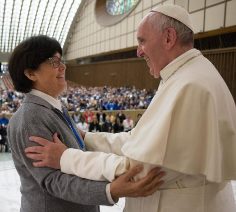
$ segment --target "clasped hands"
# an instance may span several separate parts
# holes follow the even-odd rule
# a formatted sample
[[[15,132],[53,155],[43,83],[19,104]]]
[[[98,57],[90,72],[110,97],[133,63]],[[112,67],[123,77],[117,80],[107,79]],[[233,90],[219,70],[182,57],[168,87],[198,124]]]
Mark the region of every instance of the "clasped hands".
[[[134,182],[133,179],[136,175],[142,171],[143,167],[140,165],[137,166],[132,168],[124,174],[115,179],[111,184],[110,189],[111,194],[113,199],[117,199],[121,197],[139,197],[148,196],[154,193],[163,183],[162,177],[166,174],[158,167],[153,169],[144,177]],[[40,137],[32,136],[28,139],[40,145],[38,146],[32,146],[25,149],[26,156],[34,161],[32,166],[39,167],[48,167],[56,169],[60,169],[60,159],[64,151],[68,148],[61,142],[56,133],[53,136],[53,142]]]

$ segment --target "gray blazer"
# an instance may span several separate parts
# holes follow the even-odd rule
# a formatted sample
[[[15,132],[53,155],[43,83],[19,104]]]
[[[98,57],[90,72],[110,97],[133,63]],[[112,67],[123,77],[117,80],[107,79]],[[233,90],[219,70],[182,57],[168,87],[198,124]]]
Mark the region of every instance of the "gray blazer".
[[[108,182],[98,182],[80,178],[76,176],[64,174],[60,170],[56,170],[49,168],[36,168],[32,166],[32,161],[25,156],[24,149],[30,146],[37,145],[29,140],[29,136],[33,135],[43,137],[50,140],[52,139],[52,135],[57,131],[60,136],[60,138],[68,147],[79,148],[76,140],[73,134],[67,125],[61,114],[47,102],[39,97],[29,94],[28,93],[22,105],[13,116],[10,120],[8,128],[8,137],[12,152],[14,163],[20,177],[21,183],[21,212],[98,212],[99,208],[98,205],[110,205],[106,195],[106,186]]]

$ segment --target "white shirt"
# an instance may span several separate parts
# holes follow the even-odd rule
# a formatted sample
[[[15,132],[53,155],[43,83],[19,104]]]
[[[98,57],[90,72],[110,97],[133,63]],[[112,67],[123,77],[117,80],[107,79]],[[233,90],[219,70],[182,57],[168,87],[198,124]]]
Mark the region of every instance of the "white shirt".
[[[62,111],[62,106],[60,100],[56,99],[53,97],[47,94],[35,89],[32,89],[29,93],[39,97],[43,99],[53,106],[54,107],[59,110]]]

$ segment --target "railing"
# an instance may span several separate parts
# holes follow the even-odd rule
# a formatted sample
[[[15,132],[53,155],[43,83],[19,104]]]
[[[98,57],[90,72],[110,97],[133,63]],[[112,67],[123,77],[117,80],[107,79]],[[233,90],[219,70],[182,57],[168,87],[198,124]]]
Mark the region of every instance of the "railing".
[[[234,48],[219,49],[209,50],[202,51],[202,52],[206,58],[207,57],[216,67],[228,86],[234,98],[234,99],[236,103],[236,47],[232,47]]]

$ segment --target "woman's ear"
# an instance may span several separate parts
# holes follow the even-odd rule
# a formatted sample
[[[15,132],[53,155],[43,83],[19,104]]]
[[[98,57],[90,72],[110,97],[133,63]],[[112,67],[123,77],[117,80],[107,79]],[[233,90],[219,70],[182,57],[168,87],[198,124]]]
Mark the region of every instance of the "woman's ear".
[[[32,81],[36,81],[36,79],[35,72],[29,69],[25,69],[27,70],[24,70],[24,73],[27,78]]]

